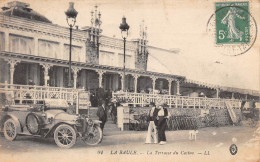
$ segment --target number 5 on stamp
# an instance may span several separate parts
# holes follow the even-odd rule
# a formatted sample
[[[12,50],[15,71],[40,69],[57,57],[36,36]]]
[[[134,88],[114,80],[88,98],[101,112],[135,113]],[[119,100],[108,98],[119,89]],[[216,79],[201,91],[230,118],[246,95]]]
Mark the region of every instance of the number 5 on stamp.
[[[216,26],[216,43],[219,44],[236,44],[249,43],[250,39],[250,15],[248,14],[249,6],[249,2],[216,2],[215,5],[216,14],[215,18]]]

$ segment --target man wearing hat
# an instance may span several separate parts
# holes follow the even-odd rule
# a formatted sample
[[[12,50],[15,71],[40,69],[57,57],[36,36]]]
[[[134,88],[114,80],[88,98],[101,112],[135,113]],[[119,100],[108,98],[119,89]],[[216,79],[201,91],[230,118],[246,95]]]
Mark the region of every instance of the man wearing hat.
[[[103,132],[103,130],[104,126],[107,120],[107,114],[105,106],[105,101],[103,100],[101,100],[101,104],[98,108],[97,113],[98,118],[99,116],[99,120],[103,123],[100,123],[100,126]]]
[[[165,106],[165,103],[161,101],[162,102],[158,101],[159,102],[155,105],[160,109],[157,111],[156,110],[154,116],[156,116],[156,122],[155,122],[157,126],[158,132],[158,140],[159,144],[166,144],[166,137],[165,132],[167,125],[167,119],[169,118],[170,114]]]
[[[116,99],[112,99],[111,110],[110,115],[114,123],[116,123],[117,115],[117,110]]]

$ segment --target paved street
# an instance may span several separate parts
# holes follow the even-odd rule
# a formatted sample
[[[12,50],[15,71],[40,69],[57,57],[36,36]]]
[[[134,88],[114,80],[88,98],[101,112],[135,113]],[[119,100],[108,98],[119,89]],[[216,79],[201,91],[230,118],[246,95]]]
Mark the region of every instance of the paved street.
[[[110,132],[104,131],[105,135],[102,143],[97,146],[87,146],[79,140],[73,148],[67,150],[57,147],[53,139],[42,139],[29,136],[19,136],[15,142],[6,141],[3,136],[0,137],[1,157],[2,161],[23,160],[32,161],[39,160],[39,158],[51,161],[56,160],[62,160],[60,159],[71,161],[71,159],[77,159],[77,161],[84,161],[90,158],[93,158],[105,161],[114,159],[127,161],[133,158],[135,159],[144,158],[143,161],[153,160],[160,158],[164,158],[168,161],[170,157],[174,160],[183,159],[190,160],[188,159],[199,160],[202,158],[205,160],[219,159],[220,160],[230,160],[230,158],[241,158],[241,156],[245,156],[244,151],[249,151],[250,148],[250,153],[254,153],[257,147],[252,145],[246,145],[247,141],[253,138],[253,135],[256,128],[237,126],[238,127],[228,126],[230,127],[210,128],[204,128],[199,130],[196,141],[190,141],[188,138],[188,131],[186,130],[166,132],[166,134],[168,143],[166,145],[152,144],[144,144],[146,132],[138,132],[128,131],[122,132],[118,131]],[[232,143],[236,144],[238,148],[238,153],[234,156],[229,153],[229,148]],[[245,158],[254,158],[253,156],[247,157]]]

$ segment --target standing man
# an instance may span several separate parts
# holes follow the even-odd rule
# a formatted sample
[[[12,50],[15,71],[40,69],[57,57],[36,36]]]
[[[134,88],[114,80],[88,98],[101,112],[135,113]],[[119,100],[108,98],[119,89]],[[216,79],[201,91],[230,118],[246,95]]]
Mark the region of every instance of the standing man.
[[[105,101],[103,100],[101,100],[101,104],[98,108],[97,113],[98,118],[99,116],[99,120],[103,123],[100,123],[100,126],[103,132],[103,130],[104,126],[107,120],[107,114],[105,105]]]
[[[110,115],[112,119],[114,124],[116,124],[117,118],[117,106],[116,99],[113,99],[112,102],[111,106],[111,110]]]
[[[166,144],[166,137],[165,132],[167,125],[167,120],[170,116],[170,114],[167,109],[164,105],[165,104],[160,104],[159,109],[159,111],[154,115],[158,116],[156,117],[158,124],[158,135],[159,139],[158,140],[159,144]]]

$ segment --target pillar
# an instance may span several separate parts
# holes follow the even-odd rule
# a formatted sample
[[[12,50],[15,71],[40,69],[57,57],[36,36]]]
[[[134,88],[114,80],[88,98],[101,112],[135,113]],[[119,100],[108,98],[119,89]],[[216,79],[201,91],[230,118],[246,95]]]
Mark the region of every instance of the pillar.
[[[99,88],[102,88],[102,81],[103,75],[105,71],[101,70],[96,70],[97,74],[98,72],[99,78]]]
[[[167,79],[168,81],[168,86],[169,90],[168,88],[169,94],[170,96],[171,94],[171,84],[173,80],[174,79]]]
[[[124,73],[120,72],[122,73],[119,73],[119,74],[121,78],[121,90],[124,90],[124,84],[125,84],[124,80],[125,82]]]
[[[153,89],[153,93],[154,95],[156,81],[158,78],[159,77],[151,76]]]
[[[140,75],[135,74],[133,75],[134,79],[134,92],[137,93],[137,89],[138,79],[140,76]]]
[[[180,81],[178,79],[176,82],[177,93],[175,94],[180,95]]]
[[[74,89],[78,88],[77,87],[77,76],[78,72],[82,69],[77,67],[72,67],[73,75],[74,84],[72,85],[74,85]]]
[[[49,73],[48,73],[51,66],[50,64],[42,63],[41,65],[43,66],[44,70],[44,86],[48,86],[47,82],[49,79]]]
[[[9,59],[7,60],[9,65],[10,65],[10,84],[13,84],[14,73],[15,67],[17,64],[18,62],[19,64],[20,60],[17,60]]]

